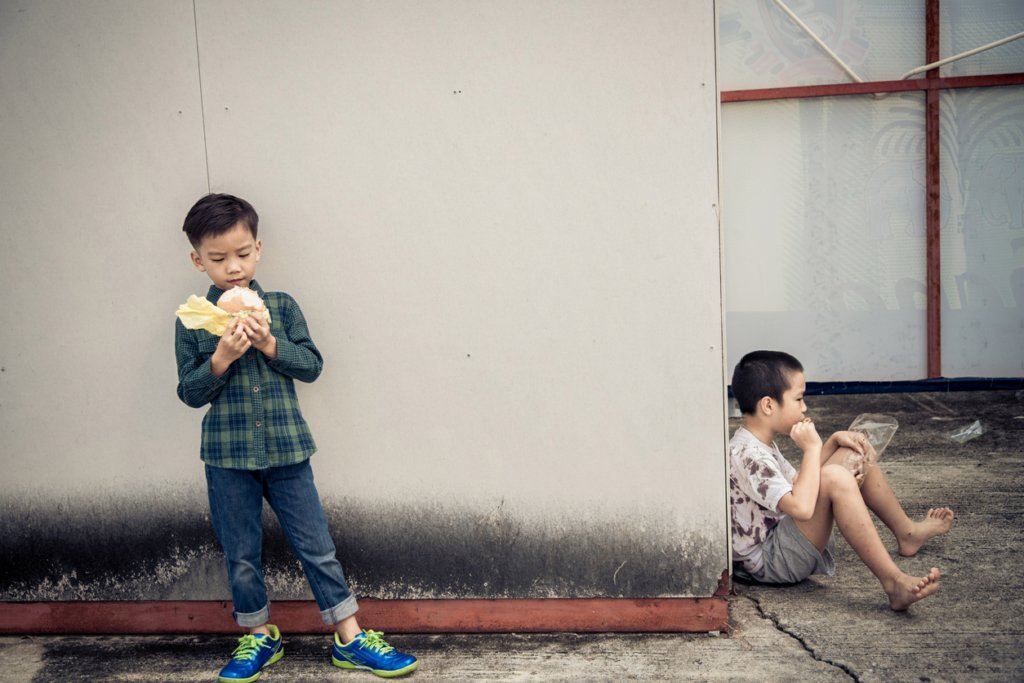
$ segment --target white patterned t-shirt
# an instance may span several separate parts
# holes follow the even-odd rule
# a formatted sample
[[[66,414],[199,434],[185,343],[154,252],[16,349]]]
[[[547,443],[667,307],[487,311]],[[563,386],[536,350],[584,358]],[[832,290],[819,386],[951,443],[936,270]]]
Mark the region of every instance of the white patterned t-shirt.
[[[759,572],[763,564],[761,544],[767,539],[768,532],[786,515],[778,511],[778,504],[782,497],[793,489],[793,480],[798,472],[784,457],[774,442],[769,448],[744,427],[740,427],[730,441],[730,498],[732,510],[732,533],[733,561],[742,563],[745,570],[753,574]]]

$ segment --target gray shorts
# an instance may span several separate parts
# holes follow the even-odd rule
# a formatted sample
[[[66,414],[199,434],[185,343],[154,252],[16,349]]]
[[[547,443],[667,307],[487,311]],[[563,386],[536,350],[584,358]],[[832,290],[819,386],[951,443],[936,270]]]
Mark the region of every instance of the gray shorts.
[[[766,540],[762,545],[763,563],[761,570],[754,574],[734,568],[734,573],[741,577],[768,584],[796,584],[814,574],[835,575],[836,565],[832,554],[833,542],[831,536],[823,553],[819,552],[797,527],[793,518],[787,515],[770,531]]]

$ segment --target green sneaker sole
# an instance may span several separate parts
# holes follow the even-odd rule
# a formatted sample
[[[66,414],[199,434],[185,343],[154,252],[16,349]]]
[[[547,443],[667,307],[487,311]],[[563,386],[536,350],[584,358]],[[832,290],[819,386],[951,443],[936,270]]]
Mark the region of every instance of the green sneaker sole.
[[[344,660],[340,660],[332,655],[332,663],[337,667],[347,670],[364,670],[369,671],[378,677],[389,678],[399,677],[407,674],[417,669],[419,662],[418,660],[407,666],[400,669],[392,670],[383,670],[373,669],[369,667],[356,665]]]
[[[259,671],[252,676],[247,678],[234,678],[218,677],[218,683],[251,683],[259,679],[264,669],[278,661],[283,657],[284,653],[283,644],[279,649],[276,654],[271,657],[263,666],[260,671]]]

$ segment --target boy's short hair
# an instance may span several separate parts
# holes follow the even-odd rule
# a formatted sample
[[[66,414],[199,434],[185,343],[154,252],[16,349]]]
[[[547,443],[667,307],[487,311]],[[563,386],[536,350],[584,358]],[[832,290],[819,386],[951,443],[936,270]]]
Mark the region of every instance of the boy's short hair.
[[[755,413],[757,404],[763,397],[768,396],[781,403],[784,392],[790,388],[789,375],[803,371],[803,365],[792,355],[782,352],[761,350],[746,354],[739,362],[734,371],[731,385],[733,394],[743,415]]]
[[[258,216],[252,205],[243,199],[227,194],[218,194],[210,193],[198,200],[189,211],[184,222],[183,229],[194,249],[198,247],[206,237],[215,237],[231,230],[237,223],[242,222],[250,231],[255,240],[257,236],[258,226]]]

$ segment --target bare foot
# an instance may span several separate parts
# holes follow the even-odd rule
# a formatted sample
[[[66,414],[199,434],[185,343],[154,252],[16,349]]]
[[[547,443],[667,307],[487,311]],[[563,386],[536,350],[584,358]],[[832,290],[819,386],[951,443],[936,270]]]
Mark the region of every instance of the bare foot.
[[[925,577],[914,577],[901,573],[894,578],[889,586],[885,589],[889,599],[891,609],[895,611],[904,611],[912,604],[917,601],[936,593],[939,589],[940,571],[933,566]]]
[[[951,528],[955,513],[948,507],[929,509],[925,516],[920,521],[914,522],[910,530],[904,535],[898,538],[899,554],[906,557],[914,556],[926,541],[935,536],[947,533]]]

